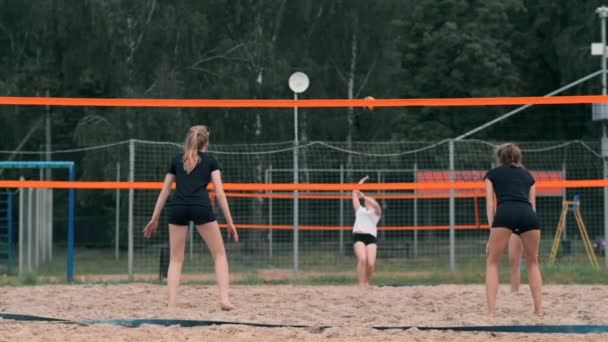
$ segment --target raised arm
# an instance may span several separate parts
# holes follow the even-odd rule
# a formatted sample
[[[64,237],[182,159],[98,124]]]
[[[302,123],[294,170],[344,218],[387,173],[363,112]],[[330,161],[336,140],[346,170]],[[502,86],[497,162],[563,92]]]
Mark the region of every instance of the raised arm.
[[[219,169],[212,171],[211,175],[211,179],[214,186],[214,190],[221,209],[224,215],[228,229],[228,233],[229,239],[232,235],[233,239],[238,242],[238,234],[234,225],[233,221],[226,196],[223,187],[221,176],[221,172]]]
[[[495,195],[492,182],[488,179],[485,180],[486,203],[486,209],[487,219],[490,226],[491,227],[494,219],[495,211],[494,204],[495,206],[495,201],[494,199]]]
[[[175,175],[171,173],[167,173],[164,180],[163,187],[158,197],[151,219],[144,229],[144,237],[149,238],[158,228],[159,221],[160,215],[165,205],[170,194],[172,185],[175,180]]]
[[[355,213],[361,206],[360,199],[364,198],[364,195],[358,190],[353,190],[352,194],[352,198],[353,206]],[[358,181],[358,184],[362,184],[368,180],[369,178],[370,177],[366,176],[364,177]]]
[[[352,199],[353,207],[355,212],[361,207],[360,198],[361,192],[358,190],[353,190],[352,193]]]

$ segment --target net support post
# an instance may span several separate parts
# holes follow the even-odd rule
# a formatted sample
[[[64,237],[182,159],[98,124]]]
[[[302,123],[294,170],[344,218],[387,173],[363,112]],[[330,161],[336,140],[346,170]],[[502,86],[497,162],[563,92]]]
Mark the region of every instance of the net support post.
[[[339,226],[342,227],[344,226],[344,200],[342,197],[339,202],[340,203],[339,208]],[[344,230],[340,228],[339,233],[339,251],[340,255],[344,255]],[[340,184],[344,184],[344,166],[342,163],[340,166]],[[340,195],[345,195],[344,191],[340,191]]]
[[[7,248],[8,252],[8,273],[11,274],[13,270],[13,193],[8,191],[7,198],[7,210],[8,240],[8,244]]]
[[[68,284],[73,281],[74,269],[74,246],[75,230],[74,223],[75,195],[75,189],[71,187],[68,191],[68,207],[69,205],[68,212],[68,251],[67,270],[66,275]],[[73,182],[75,179],[75,168],[73,164],[69,168],[69,180]]]
[[[19,245],[18,248],[18,254],[19,262],[18,269],[19,275],[23,275],[24,265],[24,245],[25,241],[24,237],[25,231],[25,191],[23,187],[19,187],[18,193],[19,197],[19,205],[18,240]],[[21,175],[20,179],[22,182],[25,178]]]
[[[134,189],[130,187],[128,194],[128,280],[133,282],[134,276],[133,270],[134,248],[134,203]],[[134,139],[129,139],[129,171],[128,178],[129,182],[134,182],[135,164],[135,150]]]
[[[120,189],[117,188],[115,191],[115,260],[119,260],[120,236]],[[116,181],[119,182],[120,180],[120,162],[116,162]]]
[[[296,189],[293,193],[294,198],[293,203],[293,275],[296,280],[299,276],[299,194]],[[294,106],[294,139],[293,162],[293,183],[298,185],[299,177],[299,153],[298,130],[298,107]],[[294,93],[294,100],[298,99],[297,93]]]
[[[413,210],[413,223],[414,227],[418,227],[418,207],[417,190],[415,189],[414,188]],[[416,228],[413,232],[413,241],[414,239],[413,254],[414,258],[418,258],[418,231]],[[417,162],[415,162],[413,167],[414,181],[415,184],[418,180],[417,174],[418,170],[418,166]]]
[[[273,228],[268,228],[268,253],[269,259],[273,259]],[[270,227],[272,227],[273,223],[273,200],[271,196],[268,199],[268,223]],[[271,164],[265,172],[265,178],[266,184],[272,184],[272,166]],[[272,194],[272,190],[265,192],[268,194]]]
[[[601,143],[601,154],[603,161],[603,178],[608,180],[608,129],[607,125],[608,119],[608,103],[596,103],[592,105],[592,119],[601,123],[602,130]],[[603,187],[603,210],[604,236],[604,240],[608,240],[608,187]],[[606,52],[605,43],[605,18],[602,18],[602,35],[603,39],[604,53]],[[603,85],[603,93],[605,96],[606,90],[606,75],[604,71],[602,75]],[[608,272],[608,253],[605,253],[604,264],[604,269]],[[602,63],[603,67],[602,70],[606,71],[606,60],[604,55]]]
[[[605,121],[603,125],[602,147],[603,167],[603,175],[604,179],[608,179],[608,160],[607,162],[608,154],[608,138],[606,130],[607,130]],[[604,240],[607,241],[608,239],[608,187],[603,187],[603,198],[604,220]],[[608,252],[604,252],[604,270],[608,272]]]
[[[26,226],[27,242],[27,267],[26,272],[32,272],[33,267],[32,266],[32,239],[33,231],[32,227],[33,223],[32,202],[34,188],[28,188],[27,191],[27,216],[26,214],[27,220]],[[69,254],[68,257],[69,259]]]
[[[455,189],[451,186],[449,194],[449,266],[450,272],[456,272],[455,253]],[[454,153],[454,140],[449,140],[449,180],[452,184],[455,180]]]

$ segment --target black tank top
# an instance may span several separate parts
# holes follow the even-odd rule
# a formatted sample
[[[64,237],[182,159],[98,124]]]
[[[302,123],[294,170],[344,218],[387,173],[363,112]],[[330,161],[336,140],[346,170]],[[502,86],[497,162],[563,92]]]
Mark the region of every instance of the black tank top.
[[[484,179],[488,179],[492,182],[499,206],[502,202],[509,201],[513,201],[530,203],[529,198],[530,188],[535,184],[535,180],[528,170],[524,169],[524,168],[511,165],[505,165],[489,170],[484,177]]]
[[[167,172],[176,175],[176,188],[172,195],[169,206],[200,206],[211,207],[211,202],[207,190],[207,186],[211,179],[211,172],[222,169],[220,165],[213,155],[207,152],[199,152],[199,162],[188,175],[183,168],[183,154],[179,154],[174,157],[168,167]]]

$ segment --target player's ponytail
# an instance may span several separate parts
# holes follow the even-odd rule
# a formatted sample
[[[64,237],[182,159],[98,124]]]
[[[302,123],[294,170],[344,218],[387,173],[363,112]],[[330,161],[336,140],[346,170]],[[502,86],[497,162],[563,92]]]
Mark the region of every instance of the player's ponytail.
[[[198,151],[206,149],[208,145],[209,139],[209,130],[207,126],[200,125],[191,127],[187,133],[184,145],[183,164],[183,168],[187,174],[191,173],[196,166],[199,162]]]

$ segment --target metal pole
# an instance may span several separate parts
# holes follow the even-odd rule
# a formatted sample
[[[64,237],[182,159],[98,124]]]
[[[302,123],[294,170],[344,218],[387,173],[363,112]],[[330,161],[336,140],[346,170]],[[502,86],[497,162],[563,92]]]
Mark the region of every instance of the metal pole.
[[[449,227],[449,265],[451,273],[456,271],[455,262],[455,190],[451,187],[449,195]],[[454,140],[449,140],[449,181],[453,183],[455,179],[454,170]]]
[[[134,219],[133,215],[134,211],[134,189],[130,187],[128,194],[128,280],[131,281],[133,280],[133,259],[134,247],[133,245]],[[134,182],[135,154],[134,140],[130,138],[129,143],[129,172],[128,179],[130,182]]]
[[[607,65],[606,28],[606,18],[608,15],[608,8],[602,6],[596,10],[601,19],[602,56],[601,67],[602,65],[602,95],[607,95]],[[608,150],[606,150],[608,143],[608,138],[606,122],[602,120],[602,156],[604,160],[604,168],[603,173],[604,179],[608,179],[608,166],[606,158],[608,155]],[[608,239],[608,187],[604,187],[603,190],[604,196],[603,200],[604,210],[604,240]],[[608,271],[608,253],[605,253],[605,270]]]
[[[44,264],[46,257],[46,238],[47,224],[46,217],[47,219],[46,212],[46,189],[40,187],[39,192],[40,192],[39,199],[39,212],[38,217],[40,218],[39,233],[39,254],[38,258],[39,264]]]
[[[74,269],[74,259],[75,221],[74,223],[75,217],[75,189],[71,187],[68,191],[68,207],[68,249],[67,272],[67,282],[71,283],[73,279]],[[71,182],[75,181],[75,167],[72,165],[69,169],[69,179]]]
[[[602,88],[602,95],[607,95],[607,72],[606,74],[607,68],[607,64],[606,57],[607,59],[606,42],[606,18],[607,12],[603,10],[599,12],[601,19],[601,27],[602,49]],[[602,7],[601,9],[606,9]]]
[[[18,191],[19,191],[19,225],[18,229],[19,235],[18,239],[19,241],[18,251],[19,257],[19,274],[21,275],[23,274],[24,260],[24,243],[25,221],[25,191],[23,187],[20,187]],[[24,181],[24,176],[20,176],[20,181]]]
[[[418,227],[418,201],[416,195],[417,195],[417,191],[418,190],[414,189],[414,193],[413,214],[413,223],[414,227]],[[418,254],[418,231],[416,228],[413,233],[414,237],[414,249],[413,247],[414,258],[417,258]],[[414,183],[418,182],[417,181],[417,176],[418,168],[417,163],[414,163],[413,171],[414,175]]]
[[[50,161],[51,159],[52,138],[51,137],[51,117],[50,106],[47,105],[46,108],[45,124],[46,150],[46,161]],[[51,181],[52,175],[52,169],[47,167],[46,172],[46,179]],[[45,94],[47,98],[51,96],[48,89],[47,89]]]
[[[48,240],[49,239],[48,261],[51,262],[53,258],[53,231],[54,227],[53,220],[54,215],[53,214],[53,188],[49,189],[48,198],[49,220],[48,218],[49,226]]]
[[[339,204],[340,204],[339,209],[339,223],[340,227],[344,227],[344,199],[340,199]],[[344,255],[344,230],[340,228],[339,235],[339,251],[340,255]],[[340,184],[344,184],[344,166],[342,163],[340,166]],[[340,191],[340,195],[344,195],[345,193],[344,191]]]
[[[268,234],[268,239],[269,247],[268,252],[269,258],[273,258],[273,229],[269,227]],[[273,200],[270,196],[268,199],[268,223],[271,227],[273,224]],[[272,183],[272,165],[270,165],[266,172],[265,176],[267,185]],[[266,192],[269,194],[272,194],[272,190]]]
[[[51,259],[50,254],[52,243],[52,223],[53,217],[51,204],[52,200],[51,196],[52,192],[51,188],[45,190],[45,194],[46,220],[45,220],[47,228],[45,238],[47,246],[46,251],[45,260],[50,263]]]
[[[13,193],[8,191],[7,198],[7,209],[8,241],[7,251],[8,253],[8,273],[11,274],[13,267]]]
[[[299,274],[299,216],[298,218],[299,210],[299,201],[298,190],[294,191],[293,214],[293,260],[294,266],[293,272],[294,278],[298,278]],[[294,139],[293,162],[293,180],[294,184],[297,184],[299,179],[298,164],[298,159],[299,153],[298,149],[299,145],[298,136],[298,107],[294,106]],[[298,99],[297,93],[294,92],[294,100]]]
[[[28,216],[27,235],[28,239],[27,244],[28,248],[27,249],[27,271],[30,272],[32,271],[32,215],[32,208],[33,188],[28,188],[28,211],[27,218]]]
[[[116,189],[115,194],[116,198],[115,203],[115,260],[119,260],[120,235],[120,189]],[[120,162],[117,162],[116,167],[116,181],[119,182],[120,180]]]
[[[534,105],[528,104],[519,107],[500,116],[482,125],[459,136],[453,139],[457,141],[468,137],[476,133],[510,117]],[[590,74],[564,86],[549,93],[544,95],[544,97],[550,97],[558,94],[564,91],[574,87],[591,79],[601,74],[602,74],[602,70],[599,70]]]
[[[564,228],[563,232],[562,241],[566,241],[567,239],[567,222],[564,222]],[[566,176],[565,178],[566,172],[566,165],[564,161],[562,164],[562,171],[563,179],[566,180]],[[564,188],[562,197],[564,203],[567,199],[567,193],[566,189],[568,188]]]
[[[606,159],[608,155],[608,149],[607,151],[608,143],[608,139],[606,123],[603,122],[602,125],[602,155],[604,160],[604,164],[603,173],[604,179],[608,179],[608,162]],[[603,190],[604,196],[603,200],[604,210],[604,240],[608,240],[608,187],[604,187]],[[605,270],[608,271],[608,251],[605,255]]]
[[[378,183],[382,183],[382,175],[381,171],[377,171],[376,174],[377,179],[376,182]],[[383,230],[377,233],[378,236],[382,235],[382,239],[385,239],[385,233]],[[379,191],[378,195],[382,195],[382,191]],[[378,202],[380,203],[380,201],[378,198]],[[384,204],[383,202],[382,204]]]
[[[42,229],[41,204],[41,189],[34,189],[35,198],[34,201],[34,214],[35,218],[34,233],[35,236],[34,241],[34,267],[38,268],[40,264],[40,252],[41,246],[40,242]],[[42,179],[43,170],[40,169],[40,175]]]

